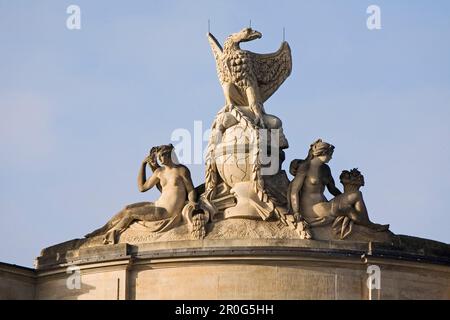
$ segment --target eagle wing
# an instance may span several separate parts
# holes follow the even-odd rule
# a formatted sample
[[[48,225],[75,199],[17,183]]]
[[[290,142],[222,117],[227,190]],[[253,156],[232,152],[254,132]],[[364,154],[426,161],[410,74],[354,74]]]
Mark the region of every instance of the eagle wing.
[[[221,84],[225,82],[229,82],[230,80],[230,76],[229,72],[228,67],[224,58],[223,51],[222,47],[221,46],[217,39],[210,33],[207,34],[208,40],[212,50],[216,63],[216,67],[218,76]]]
[[[292,61],[291,50],[287,42],[283,42],[278,51],[268,54],[262,54],[252,53],[255,73],[257,79],[260,95],[263,102],[270,98],[273,94],[287,78],[291,74],[292,68]]]

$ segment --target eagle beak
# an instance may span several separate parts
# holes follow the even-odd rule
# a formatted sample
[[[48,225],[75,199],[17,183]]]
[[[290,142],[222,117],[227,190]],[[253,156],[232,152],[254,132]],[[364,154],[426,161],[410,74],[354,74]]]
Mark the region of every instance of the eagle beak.
[[[253,30],[252,34],[250,36],[250,40],[253,40],[262,38],[262,34],[259,32],[255,30]]]
[[[239,43],[242,42],[246,42],[251,41],[256,39],[260,39],[262,36],[263,35],[259,32],[250,28],[245,28],[240,32],[233,35],[234,37],[235,35],[235,41]]]

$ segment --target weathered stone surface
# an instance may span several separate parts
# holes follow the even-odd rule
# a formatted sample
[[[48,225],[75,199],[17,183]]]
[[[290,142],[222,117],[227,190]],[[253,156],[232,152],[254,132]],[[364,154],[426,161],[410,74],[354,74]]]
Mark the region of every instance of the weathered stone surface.
[[[378,265],[381,270],[381,290],[372,292],[372,299],[450,299],[450,245],[439,242],[403,236],[395,236],[391,243],[331,240],[327,241],[283,239],[214,239],[156,242],[152,243],[105,245],[69,250],[56,261],[55,248],[44,250],[44,255],[37,260],[37,271],[0,263],[0,298],[5,299],[369,299],[369,291],[366,285],[368,265]],[[67,289],[67,267],[79,267],[81,278],[80,289]]]
[[[262,221],[247,219],[228,219],[226,220],[220,220],[214,223],[206,225],[207,234],[205,239],[209,240],[262,239],[302,239],[296,231],[280,225],[279,221]],[[181,225],[163,233],[153,232],[149,232],[146,227],[139,223],[133,223],[131,227],[123,232],[118,239],[118,243],[125,244],[137,244],[186,240],[191,240],[192,238],[187,225]],[[55,257],[56,261],[72,254],[69,251],[85,248],[103,246],[103,238],[100,236],[86,239],[76,239],[53,246],[42,250],[39,261],[44,261],[50,257]],[[384,242],[389,245],[394,241],[395,237],[391,232],[377,232],[362,226],[354,225],[354,231],[347,239],[352,241],[375,242]],[[338,240],[339,236],[334,233],[331,225],[311,229],[315,239],[322,240]]]
[[[164,241],[131,245],[120,244],[76,250],[67,255],[74,258],[38,265],[36,299],[192,299],[369,299],[369,292],[366,286],[368,265],[378,265],[381,270],[381,290],[371,294],[372,298],[389,299],[450,299],[450,246],[439,242],[396,235],[391,243],[374,243],[351,241],[329,241],[278,239],[214,239],[175,241]],[[81,268],[82,285],[79,290],[69,290],[64,287],[66,266],[76,265]]]

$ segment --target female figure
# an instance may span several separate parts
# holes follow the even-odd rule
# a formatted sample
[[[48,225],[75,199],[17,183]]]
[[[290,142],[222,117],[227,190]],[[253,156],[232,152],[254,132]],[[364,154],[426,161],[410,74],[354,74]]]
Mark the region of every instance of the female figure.
[[[152,148],[149,156],[144,159],[139,170],[138,181],[138,187],[141,192],[145,192],[156,186],[160,190],[161,194],[160,198],[154,202],[143,202],[129,205],[117,214],[103,227],[85,236],[91,237],[105,233],[104,243],[115,243],[119,234],[128,228],[131,223],[135,221],[164,221],[172,223],[177,220],[181,219],[181,212],[186,203],[186,199],[195,206],[196,193],[191,178],[189,170],[183,165],[174,163],[172,156],[173,147],[171,144]],[[146,168],[148,164],[154,173],[147,180],[146,173]],[[158,166],[157,157],[162,166]]]
[[[318,140],[311,145],[307,158],[304,160],[295,160],[291,162],[290,171],[295,177],[291,183],[289,189],[289,198],[292,212],[296,219],[304,219],[312,226],[317,226],[332,223],[337,217],[346,217],[357,224],[365,226],[377,231],[384,231],[388,229],[389,225],[381,225],[373,223],[369,219],[367,210],[362,195],[358,188],[364,184],[354,187],[348,183],[343,194],[336,186],[329,167],[327,163],[331,160],[335,147],[321,140]],[[335,198],[329,201],[324,196],[325,187]]]

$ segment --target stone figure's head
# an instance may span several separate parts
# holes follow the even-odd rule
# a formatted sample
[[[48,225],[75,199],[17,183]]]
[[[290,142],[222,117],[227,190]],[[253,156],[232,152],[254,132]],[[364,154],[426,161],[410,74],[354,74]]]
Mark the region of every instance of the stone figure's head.
[[[317,140],[317,141],[312,144],[311,144],[308,155],[308,159],[311,160],[315,158],[317,158],[323,163],[328,163],[332,158],[332,156],[334,152],[335,147],[332,145],[328,143],[324,142],[320,139]]]
[[[357,190],[365,184],[364,179],[364,177],[359,170],[355,168],[349,171],[347,170],[342,171],[342,172],[340,176],[340,181],[343,185],[345,188],[350,189]]]
[[[173,163],[174,157],[173,152],[174,148],[175,147],[171,144],[167,145],[163,145],[156,147],[156,152],[159,162],[163,165],[165,165]]]
[[[289,170],[292,175],[296,177],[298,170],[304,170],[309,164],[311,160],[316,159],[323,163],[327,163],[331,160],[334,150],[334,146],[319,139],[317,141],[310,145],[310,147],[307,158],[303,160],[301,159],[296,159],[291,162]]]
[[[261,33],[251,28],[245,28],[240,31],[231,35],[230,38],[232,39],[234,43],[238,43],[251,41],[256,39],[260,39],[263,35]]]

